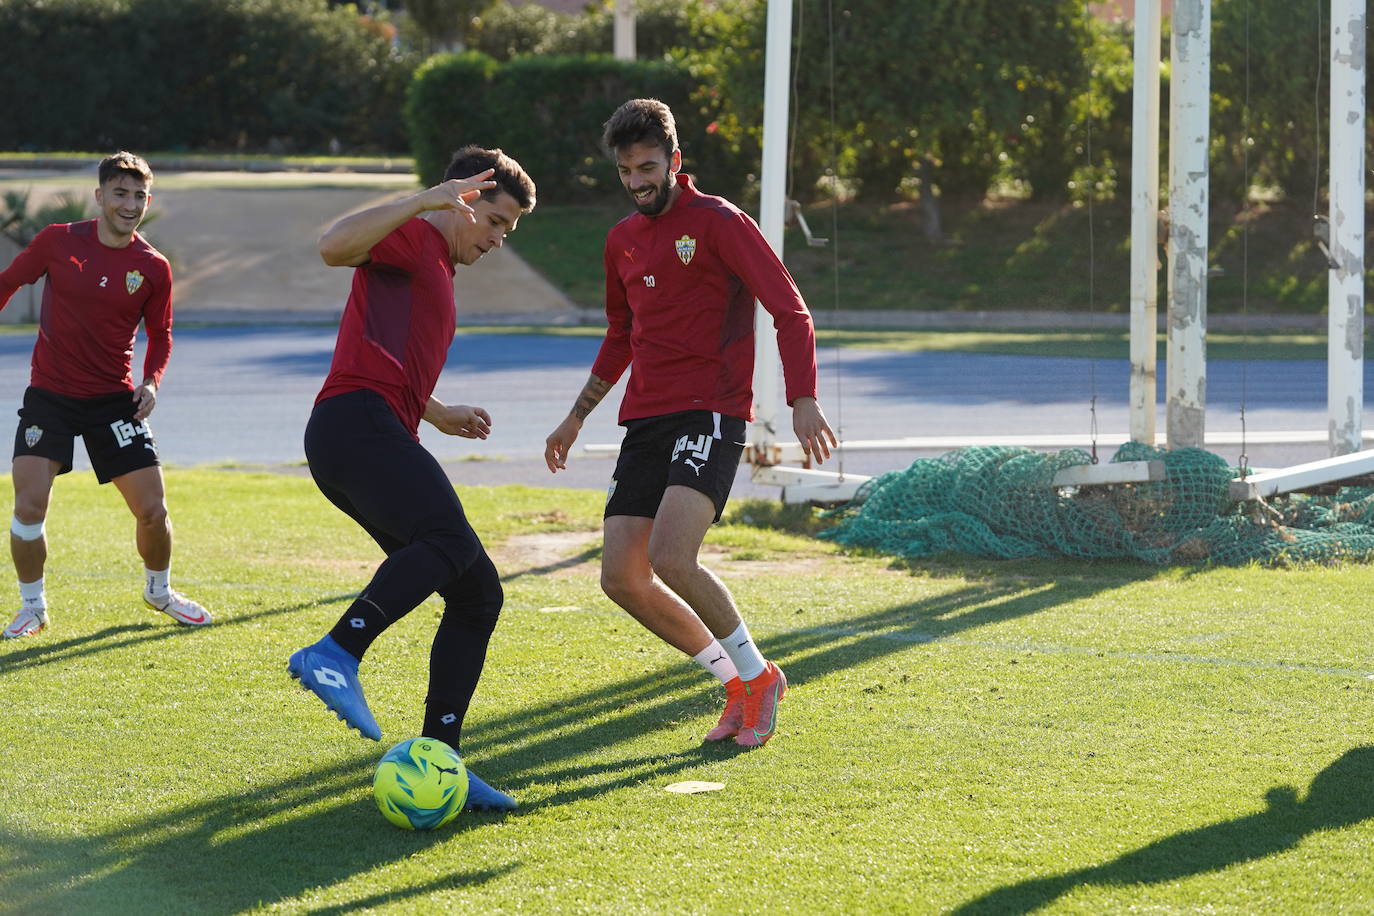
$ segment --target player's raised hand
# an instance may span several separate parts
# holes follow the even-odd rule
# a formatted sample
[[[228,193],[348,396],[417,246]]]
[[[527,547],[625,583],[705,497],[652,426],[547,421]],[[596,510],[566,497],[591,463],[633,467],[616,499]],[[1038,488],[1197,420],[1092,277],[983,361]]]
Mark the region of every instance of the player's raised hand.
[[[803,449],[808,462],[813,461],[818,465],[831,456],[830,447],[838,447],[838,442],[821,409],[817,400],[812,397],[801,397],[793,400],[793,420],[794,432]]]
[[[405,222],[427,211],[454,210],[471,223],[476,223],[475,211],[468,203],[496,184],[489,178],[495,171],[488,169],[467,178],[451,179],[420,192],[344,216],[328,228],[320,238],[319,249],[323,261],[330,266],[357,267],[369,262],[371,248]]]
[[[456,210],[470,222],[475,222],[475,213],[469,202],[476,199],[483,191],[495,187],[496,183],[488,178],[494,173],[494,169],[488,169],[475,175],[461,179],[457,178],[447,180],[423,192],[419,199],[424,210],[436,210],[449,209]]]
[[[569,415],[546,439],[545,461],[551,473],[556,473],[560,469],[566,469],[566,463],[570,450],[580,431],[582,423],[576,416]]]

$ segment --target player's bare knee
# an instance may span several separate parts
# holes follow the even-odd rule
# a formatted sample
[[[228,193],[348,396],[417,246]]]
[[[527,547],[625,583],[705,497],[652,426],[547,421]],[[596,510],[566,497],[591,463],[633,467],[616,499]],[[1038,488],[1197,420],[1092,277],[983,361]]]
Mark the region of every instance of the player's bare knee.
[[[695,555],[685,555],[679,552],[665,550],[657,551],[650,546],[649,561],[654,573],[670,587],[678,590],[676,586],[694,577],[701,568]]]
[[[647,593],[651,585],[651,580],[643,577],[626,575],[616,570],[603,567],[601,577],[601,589],[608,597],[622,607],[628,604],[633,604]]]
[[[158,502],[151,504],[145,505],[132,509],[136,519],[140,527],[155,528],[167,527],[169,523],[168,511],[165,502]]]
[[[604,594],[619,604],[621,598],[627,596],[627,590],[626,583],[619,577],[603,568],[600,580],[600,586]]]
[[[13,514],[13,521],[20,525],[40,525],[45,521],[47,509],[46,501],[28,499],[16,498]]]

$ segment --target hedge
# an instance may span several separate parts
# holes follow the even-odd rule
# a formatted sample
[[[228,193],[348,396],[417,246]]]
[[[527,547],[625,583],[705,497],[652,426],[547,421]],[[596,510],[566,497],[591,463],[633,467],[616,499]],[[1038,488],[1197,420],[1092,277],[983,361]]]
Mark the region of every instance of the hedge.
[[[704,188],[727,195],[737,193],[744,177],[744,166],[718,140],[710,127],[712,110],[687,67],[668,61],[618,61],[606,56],[517,57],[503,64],[479,52],[434,56],[419,68],[408,92],[406,118],[418,173],[426,186],[439,182],[453,150],[467,143],[500,147],[518,160],[536,181],[541,201],[571,202],[598,196],[619,185],[615,170],[600,151],[603,123],[620,104],[633,97],[656,97],[674,109],[686,169],[700,176]]]
[[[324,0],[51,0],[0,0],[0,34],[5,34],[6,53],[0,57],[0,78],[13,102],[0,125],[0,149],[40,150],[129,148],[139,151],[184,149],[323,152],[336,141],[351,151],[398,153],[406,148],[399,102],[413,68],[367,20],[348,8],[330,9]]]

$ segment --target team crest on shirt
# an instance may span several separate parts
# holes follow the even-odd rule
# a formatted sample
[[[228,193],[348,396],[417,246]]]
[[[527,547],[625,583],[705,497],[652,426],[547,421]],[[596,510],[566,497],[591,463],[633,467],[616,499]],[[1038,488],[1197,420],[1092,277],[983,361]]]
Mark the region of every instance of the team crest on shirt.
[[[139,270],[132,270],[126,273],[126,291],[131,295],[139,290],[145,279]]]
[[[43,430],[34,424],[24,430],[24,440],[28,448],[33,448],[40,440],[43,434]]]
[[[675,248],[678,256],[684,265],[689,265],[696,252],[697,246],[697,241],[689,236],[685,235],[675,242]]]

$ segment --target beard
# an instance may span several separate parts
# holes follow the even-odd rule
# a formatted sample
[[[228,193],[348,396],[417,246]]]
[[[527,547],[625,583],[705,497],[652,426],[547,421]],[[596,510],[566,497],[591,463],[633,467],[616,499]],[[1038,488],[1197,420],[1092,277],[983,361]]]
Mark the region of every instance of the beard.
[[[633,192],[629,192],[638,212],[644,215],[652,217],[657,215],[663,211],[669,201],[674,180],[670,174],[661,185],[654,186],[655,190],[654,194],[642,202],[635,198]]]

